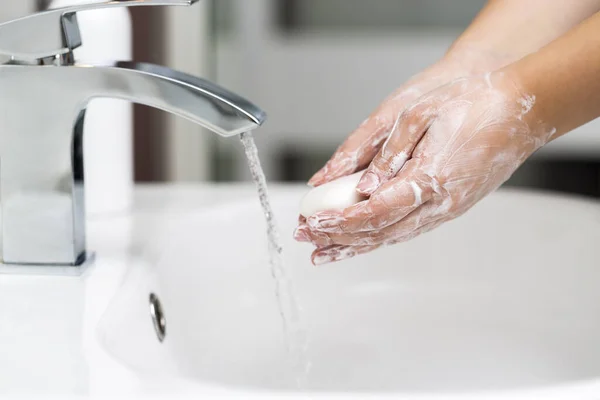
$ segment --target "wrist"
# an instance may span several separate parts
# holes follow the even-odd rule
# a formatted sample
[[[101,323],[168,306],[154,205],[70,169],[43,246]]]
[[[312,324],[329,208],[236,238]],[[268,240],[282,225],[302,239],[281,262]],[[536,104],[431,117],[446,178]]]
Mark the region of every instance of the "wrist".
[[[463,71],[463,76],[478,75],[494,71],[502,68],[514,62],[520,58],[518,55],[497,50],[490,47],[484,47],[467,42],[463,42],[459,40],[451,46],[441,60],[442,63],[454,66],[452,67]]]
[[[521,113],[520,119],[526,124],[532,137],[534,137],[544,145],[558,136],[555,122],[545,106],[544,97],[536,85],[536,81],[531,79],[529,75],[527,66],[520,62],[517,62],[502,68],[492,74],[491,81],[498,80],[502,82],[501,86],[513,103],[517,104]]]

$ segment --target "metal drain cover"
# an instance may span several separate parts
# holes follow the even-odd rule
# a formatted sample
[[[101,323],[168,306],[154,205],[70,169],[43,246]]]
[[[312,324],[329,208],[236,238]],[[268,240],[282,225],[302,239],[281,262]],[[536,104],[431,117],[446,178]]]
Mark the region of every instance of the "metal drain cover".
[[[161,344],[164,340],[166,335],[166,321],[160,300],[154,293],[151,293],[149,297],[150,313],[155,331],[158,339]]]

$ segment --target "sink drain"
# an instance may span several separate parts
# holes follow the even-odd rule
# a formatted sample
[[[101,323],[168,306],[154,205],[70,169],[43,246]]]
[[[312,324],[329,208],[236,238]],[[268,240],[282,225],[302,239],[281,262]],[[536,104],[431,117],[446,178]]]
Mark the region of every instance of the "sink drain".
[[[155,331],[158,339],[161,344],[165,338],[166,334],[166,321],[162,307],[159,298],[152,292],[149,297],[150,309],[150,313]]]

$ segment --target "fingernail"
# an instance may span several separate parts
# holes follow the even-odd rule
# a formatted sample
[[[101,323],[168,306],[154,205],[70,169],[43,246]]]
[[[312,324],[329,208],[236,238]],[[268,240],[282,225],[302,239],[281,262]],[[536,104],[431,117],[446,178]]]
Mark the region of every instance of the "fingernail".
[[[314,186],[318,185],[322,178],[321,175],[323,174],[319,171],[309,180],[307,184],[311,187],[316,187]]]
[[[380,179],[375,173],[371,172],[367,172],[361,179],[357,187],[357,191],[362,194],[370,195],[375,192],[378,188],[380,184]]]
[[[358,254],[352,246],[332,246],[330,247],[313,253],[312,260],[313,265],[318,266],[322,265],[341,261],[346,260],[353,257]]]
[[[320,266],[331,263],[335,261],[333,257],[328,253],[322,252],[324,253],[318,253],[313,255],[311,259],[313,265],[316,266]]]
[[[307,231],[306,232],[307,227],[297,227],[294,233],[294,239],[299,242],[311,242],[311,238]]]
[[[324,260],[320,257],[322,256],[313,256],[312,259],[312,264],[316,267],[317,267],[333,262],[331,261]]]
[[[307,224],[311,229],[316,230],[324,230],[334,228],[338,228],[340,224],[345,219],[338,213],[334,213],[322,212],[316,214],[312,216],[307,219]]]

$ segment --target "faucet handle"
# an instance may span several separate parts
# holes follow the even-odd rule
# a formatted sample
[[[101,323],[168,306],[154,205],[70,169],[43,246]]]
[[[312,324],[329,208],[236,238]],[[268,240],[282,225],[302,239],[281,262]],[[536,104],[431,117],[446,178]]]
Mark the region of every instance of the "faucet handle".
[[[185,5],[190,6],[200,0],[88,0],[88,3],[80,4],[48,10],[36,13],[0,24],[0,54],[10,56],[16,59],[31,60],[36,60],[68,53],[80,46],[82,42],[76,14],[81,11],[118,7],[141,6],[166,6],[171,5],[180,6]]]

